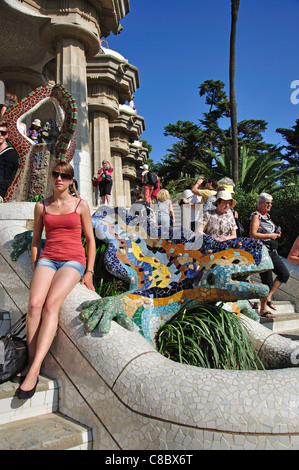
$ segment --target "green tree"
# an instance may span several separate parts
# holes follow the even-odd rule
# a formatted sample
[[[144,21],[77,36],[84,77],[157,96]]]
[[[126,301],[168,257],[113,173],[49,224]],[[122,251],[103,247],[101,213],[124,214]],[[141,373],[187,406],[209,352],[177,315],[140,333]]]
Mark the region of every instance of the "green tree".
[[[206,174],[209,170],[205,163],[191,158],[187,148],[187,144],[183,142],[176,142],[168,151],[169,153],[165,155],[162,164],[156,166],[156,168],[162,181],[163,186],[172,192],[175,192],[186,189],[186,187],[190,187],[191,183],[196,179],[196,177],[202,174]]]
[[[286,141],[288,145],[283,146],[286,152],[284,156],[285,160],[290,164],[297,167],[299,170],[299,119],[297,119],[295,125],[290,129],[280,128],[276,129],[276,132],[281,134]]]

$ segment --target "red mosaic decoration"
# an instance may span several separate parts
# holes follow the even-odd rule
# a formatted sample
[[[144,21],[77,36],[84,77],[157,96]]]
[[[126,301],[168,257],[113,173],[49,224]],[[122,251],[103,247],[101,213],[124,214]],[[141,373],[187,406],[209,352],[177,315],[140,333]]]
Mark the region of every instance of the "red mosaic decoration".
[[[20,161],[19,168],[13,182],[6,193],[5,202],[11,202],[15,194],[20,192],[22,178],[26,176],[26,171],[30,163],[31,155],[45,144],[35,144],[26,136],[20,133],[18,129],[17,122],[21,120],[24,115],[38,108],[47,101],[54,100],[62,107],[65,117],[60,133],[55,145],[55,150],[58,160],[64,160],[68,162],[72,160],[76,147],[76,141],[75,132],[77,121],[77,109],[75,100],[71,94],[67,91],[63,85],[59,84],[53,86],[46,86],[38,87],[27,96],[8,109],[3,117],[7,121],[9,140],[19,153]]]

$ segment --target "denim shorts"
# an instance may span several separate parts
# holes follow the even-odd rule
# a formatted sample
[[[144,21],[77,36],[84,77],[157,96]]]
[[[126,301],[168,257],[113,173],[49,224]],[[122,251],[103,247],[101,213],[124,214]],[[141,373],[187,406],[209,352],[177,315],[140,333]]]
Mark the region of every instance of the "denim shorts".
[[[51,268],[55,270],[56,272],[59,268],[64,267],[70,267],[76,269],[80,274],[82,278],[83,276],[85,271],[85,267],[80,263],[76,261],[58,261],[46,258],[40,258],[37,262],[36,267],[38,267],[42,266]]]

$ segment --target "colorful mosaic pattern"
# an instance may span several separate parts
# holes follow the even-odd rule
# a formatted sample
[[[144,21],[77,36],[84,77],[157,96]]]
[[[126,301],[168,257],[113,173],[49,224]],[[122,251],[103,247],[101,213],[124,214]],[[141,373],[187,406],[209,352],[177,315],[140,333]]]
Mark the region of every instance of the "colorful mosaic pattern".
[[[23,178],[28,177],[28,169],[30,165],[31,156],[36,152],[43,149],[45,144],[34,144],[30,139],[19,132],[17,123],[28,114],[36,110],[44,103],[49,100],[54,100],[62,107],[65,117],[60,134],[56,142],[55,151],[58,159],[62,159],[68,161],[72,160],[76,147],[75,129],[77,122],[77,112],[76,103],[73,97],[60,83],[54,86],[43,86],[36,89],[27,96],[8,109],[2,118],[7,121],[8,125],[9,140],[19,153],[20,161],[20,165],[13,182],[7,192],[5,198],[5,202],[9,202],[13,200],[16,193],[20,193],[20,188]]]
[[[124,294],[82,304],[80,318],[85,324],[87,334],[97,328],[102,335],[109,331],[111,321],[114,317],[125,327],[132,330],[137,329],[149,342],[154,343],[156,333],[159,327],[177,313],[182,306],[205,302],[234,302],[238,300],[267,296],[268,288],[261,284],[253,284],[246,278],[254,272],[259,272],[273,267],[267,251],[261,242],[255,239],[243,238],[220,242],[208,236],[198,237],[190,230],[182,228],[175,230],[171,228],[159,227],[145,218],[130,216],[124,208],[113,208],[102,206],[92,218],[96,236],[107,241],[107,249],[105,253],[105,264],[108,271],[115,276],[129,282],[131,288]]]

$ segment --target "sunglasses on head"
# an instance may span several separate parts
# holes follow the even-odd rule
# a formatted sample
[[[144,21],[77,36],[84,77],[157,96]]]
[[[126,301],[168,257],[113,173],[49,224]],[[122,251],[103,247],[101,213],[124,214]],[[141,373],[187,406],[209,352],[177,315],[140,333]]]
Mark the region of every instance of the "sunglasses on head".
[[[60,176],[62,180],[71,180],[73,178],[70,174],[57,172],[58,171],[53,171],[52,173],[52,177],[56,179]]]
[[[7,133],[9,132],[5,131],[0,130],[0,134],[3,136],[7,135]]]

